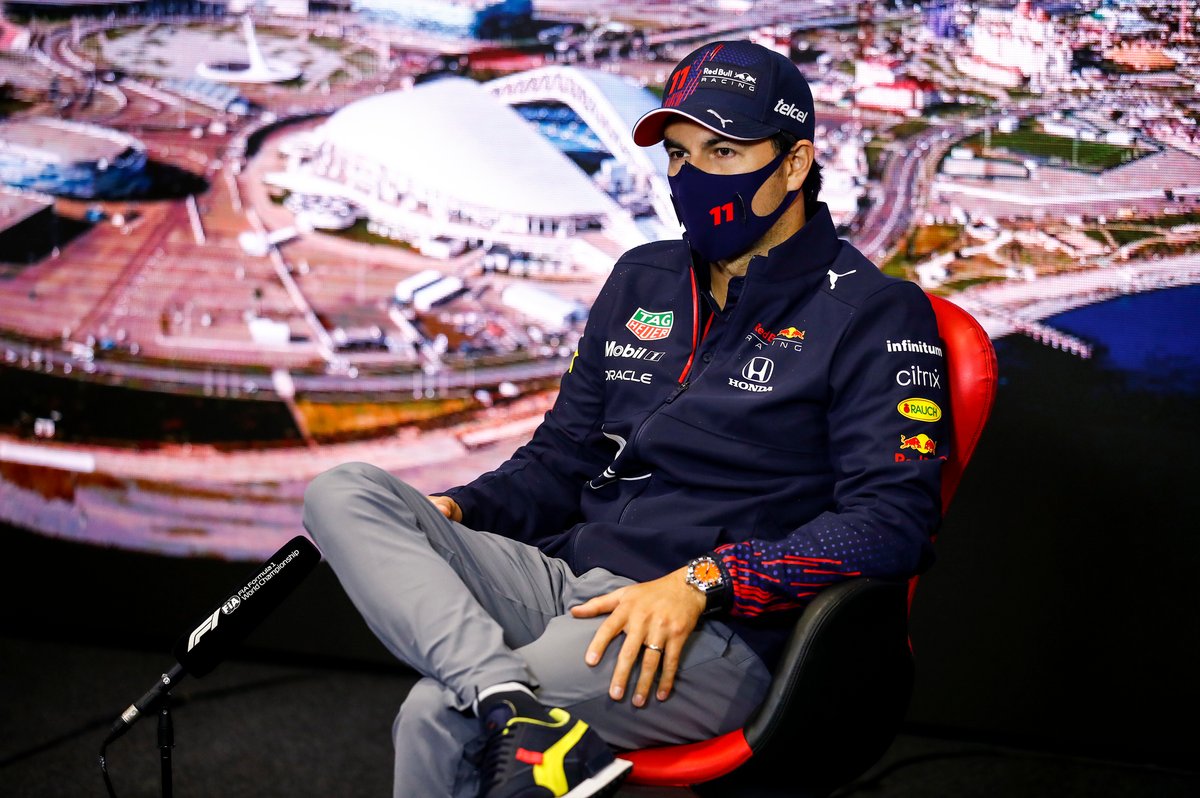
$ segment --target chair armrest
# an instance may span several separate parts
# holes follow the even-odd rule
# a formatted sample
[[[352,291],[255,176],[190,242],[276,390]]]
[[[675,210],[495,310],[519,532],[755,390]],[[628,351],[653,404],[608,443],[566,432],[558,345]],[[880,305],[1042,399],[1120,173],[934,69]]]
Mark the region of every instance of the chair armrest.
[[[853,779],[879,760],[893,740],[906,713],[912,690],[914,669],[907,633],[907,583],[858,577],[823,590],[803,611],[785,648],[764,703],[745,727],[746,740],[755,754],[748,765],[756,770],[772,769],[786,773],[822,774],[818,780],[834,786]]]

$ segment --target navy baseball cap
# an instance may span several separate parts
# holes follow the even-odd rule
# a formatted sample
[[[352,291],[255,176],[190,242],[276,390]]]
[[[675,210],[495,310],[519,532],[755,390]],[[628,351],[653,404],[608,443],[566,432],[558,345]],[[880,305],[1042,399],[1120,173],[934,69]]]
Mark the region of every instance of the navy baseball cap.
[[[663,140],[663,128],[677,117],[684,117],[733,140],[755,140],[769,137],[782,130],[788,131],[801,140],[813,140],[815,128],[814,103],[809,85],[795,65],[785,56],[751,41],[716,41],[697,49],[680,61],[667,80],[661,107],[644,114],[633,126],[633,140],[640,146],[651,146]]]

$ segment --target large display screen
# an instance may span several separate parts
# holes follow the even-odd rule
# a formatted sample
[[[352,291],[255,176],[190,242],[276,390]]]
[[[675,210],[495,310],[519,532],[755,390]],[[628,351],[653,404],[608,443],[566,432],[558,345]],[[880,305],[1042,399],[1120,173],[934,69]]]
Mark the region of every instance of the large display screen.
[[[842,235],[883,270],[960,304],[981,321],[997,345],[1002,380],[997,410],[938,544],[944,564],[929,576],[930,590],[973,586],[942,618],[963,636],[929,644],[953,661],[955,645],[996,646],[975,624],[997,601],[1028,612],[1021,628],[1051,643],[1064,613],[1123,613],[1116,596],[1188,580],[1197,564],[1195,488],[1190,483],[1200,382],[1200,61],[1194,4],[1139,2],[702,2],[310,3],[279,0],[237,5],[74,5],[8,2],[0,44],[0,360],[0,522],[50,537],[166,555],[258,560],[300,531],[303,489],[313,476],[346,460],[374,462],[430,493],[464,482],[499,463],[529,436],[553,401],[595,295],[619,253],[647,241],[678,237],[662,149],[633,145],[630,124],[657,103],[673,63],[703,41],[747,36],[792,58],[813,86],[825,200]],[[1076,581],[1049,610],[1032,596],[1067,573]],[[1124,631],[1138,642],[1161,631],[1153,623]]]

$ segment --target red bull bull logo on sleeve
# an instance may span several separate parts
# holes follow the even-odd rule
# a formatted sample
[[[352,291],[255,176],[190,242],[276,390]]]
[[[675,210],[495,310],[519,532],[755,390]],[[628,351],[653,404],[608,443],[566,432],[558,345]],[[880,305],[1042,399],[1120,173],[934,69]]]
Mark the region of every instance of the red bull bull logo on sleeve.
[[[900,436],[900,450],[911,449],[923,454],[934,454],[936,451],[937,442],[922,433],[915,436]]]

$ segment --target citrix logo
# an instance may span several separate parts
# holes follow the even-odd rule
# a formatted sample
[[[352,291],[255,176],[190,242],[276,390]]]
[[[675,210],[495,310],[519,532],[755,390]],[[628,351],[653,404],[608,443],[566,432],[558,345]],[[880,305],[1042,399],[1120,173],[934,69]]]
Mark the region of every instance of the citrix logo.
[[[807,120],[808,112],[795,105],[787,102],[781,98],[777,102],[774,108],[775,112],[794,119],[803,123]]]
[[[936,368],[930,372],[915,365],[896,373],[895,378],[897,384],[903,386],[914,386],[940,388],[940,375]]]

